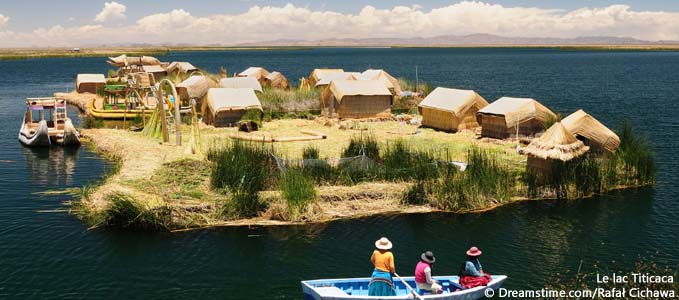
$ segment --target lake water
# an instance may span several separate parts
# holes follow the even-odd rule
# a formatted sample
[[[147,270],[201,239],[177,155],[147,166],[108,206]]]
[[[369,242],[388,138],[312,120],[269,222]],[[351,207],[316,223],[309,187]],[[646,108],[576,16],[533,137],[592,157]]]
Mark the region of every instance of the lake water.
[[[549,201],[515,204],[486,213],[470,215],[438,214],[375,217],[317,225],[262,228],[225,228],[173,234],[100,229],[89,230],[73,215],[43,211],[63,209],[68,196],[47,196],[34,194],[45,190],[79,187],[101,178],[110,164],[83,147],[76,151],[35,151],[21,147],[17,139],[26,97],[46,96],[56,91],[72,90],[76,73],[103,73],[109,69],[103,58],[0,61],[0,231],[0,299],[82,299],[105,298],[128,299],[301,299],[300,279],[370,276],[372,268],[369,259],[375,239],[387,235],[394,243],[397,271],[402,275],[410,275],[421,251],[432,250],[438,256],[434,274],[455,273],[467,247],[477,244],[484,252],[483,263],[487,272],[510,275],[507,288],[542,288],[550,274],[576,269],[582,260],[584,266],[615,260],[632,265],[638,255],[653,253],[661,260],[676,263],[679,255],[678,149],[679,138],[679,52],[590,51],[568,51],[541,49],[330,49],[284,51],[189,52],[160,57],[163,61],[185,60],[214,73],[223,65],[231,74],[252,65],[283,72],[291,81],[306,75],[315,67],[340,67],[350,71],[382,67],[395,76],[415,80],[415,64],[419,71],[419,78],[435,86],[475,89],[489,101],[505,96],[536,98],[557,112],[569,113],[581,107],[615,129],[626,118],[650,141],[659,165],[656,187],[629,190],[591,199],[562,202]]]

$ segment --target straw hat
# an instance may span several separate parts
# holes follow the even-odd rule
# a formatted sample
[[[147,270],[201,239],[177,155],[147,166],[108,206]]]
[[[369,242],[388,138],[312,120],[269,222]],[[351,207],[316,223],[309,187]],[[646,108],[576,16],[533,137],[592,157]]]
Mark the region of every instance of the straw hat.
[[[469,256],[475,256],[473,257],[480,256],[482,254],[482,253],[483,252],[476,247],[474,246],[472,247],[465,253]]]
[[[533,140],[527,147],[523,148],[523,152],[530,154],[543,159],[552,159],[556,160],[567,161],[582,155],[589,150],[589,146],[585,146],[583,142],[579,140],[559,122],[557,122],[538,138]]]
[[[380,250],[390,250],[392,247],[393,246],[391,241],[390,241],[385,237],[383,237],[381,238],[375,242],[375,247]]]
[[[434,263],[436,259],[435,258],[434,254],[430,251],[427,251],[421,254],[421,260],[426,262],[429,263]]]

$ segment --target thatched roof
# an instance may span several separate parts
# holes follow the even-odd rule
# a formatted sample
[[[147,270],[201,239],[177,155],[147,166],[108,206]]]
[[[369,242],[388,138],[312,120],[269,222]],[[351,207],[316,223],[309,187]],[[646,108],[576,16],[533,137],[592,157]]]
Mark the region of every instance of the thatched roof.
[[[285,89],[289,88],[289,83],[286,77],[281,73],[277,71],[275,71],[270,73],[265,77],[265,81],[272,87],[277,88],[281,88]]]
[[[537,157],[543,159],[549,159],[567,161],[582,155],[589,150],[589,147],[579,140],[559,122],[557,122],[538,138],[534,139],[529,145],[523,148],[523,152]]]
[[[325,85],[329,85],[331,81],[336,80],[357,80],[356,76],[351,72],[336,72],[338,73],[333,73],[325,74],[321,79],[316,82],[315,87],[317,87]]]
[[[597,144],[603,148],[611,152],[615,152],[620,144],[620,140],[617,134],[616,134],[596,119],[582,110],[578,110],[561,121],[561,122],[565,128],[575,135],[584,137],[593,143]]]
[[[323,78],[325,75],[333,73],[342,73],[345,71],[342,69],[314,69],[310,75],[310,79],[314,80],[316,82]]]
[[[172,73],[176,70],[181,70],[182,73],[189,73],[189,72],[198,70],[199,69],[191,64],[192,63],[186,62],[175,62],[177,61],[170,63],[166,69],[168,73]]]
[[[181,97],[184,95],[190,99],[199,99],[206,95],[209,89],[214,88],[217,84],[213,80],[206,76],[197,76],[195,75],[188,78],[175,86]]]
[[[544,122],[551,118],[556,119],[556,115],[546,107],[535,100],[530,98],[519,98],[503,97],[490,104],[479,111],[478,114],[484,114],[504,116],[507,128],[515,127],[518,123],[522,123],[531,119],[535,119]]]
[[[123,55],[116,57],[109,57],[107,61],[111,66],[121,67],[131,65],[145,66],[152,65],[160,65],[161,63],[157,58],[149,56],[134,57]]]
[[[238,76],[245,77],[253,77],[260,81],[264,79],[266,76],[270,74],[270,72],[265,69],[261,67],[250,67],[245,70],[239,73],[238,72]]]
[[[207,103],[212,114],[215,115],[220,111],[231,110],[242,110],[257,109],[262,110],[261,104],[259,100],[252,89],[248,88],[212,88],[208,90],[207,99]]]
[[[397,94],[401,92],[401,88],[400,83],[397,79],[385,71],[381,69],[368,69],[362,73],[358,80],[379,80],[383,81],[386,86]]]
[[[323,94],[321,98],[325,101],[329,98],[332,93],[337,102],[341,103],[342,99],[346,96],[392,96],[391,92],[387,89],[381,81],[366,81],[344,80],[333,80]]]
[[[142,70],[147,73],[165,73],[166,71],[167,70],[159,65],[145,65],[147,66],[142,66]]]
[[[417,106],[441,110],[451,112],[457,115],[468,110],[471,106],[476,106],[479,110],[487,106],[488,102],[474,91],[470,90],[451,89],[449,88],[437,87]]]
[[[105,76],[102,74],[78,74],[76,80],[76,85],[78,86],[82,83],[98,83],[105,84],[106,82]]]
[[[223,88],[250,88],[254,90],[259,92],[263,92],[262,87],[260,83],[256,78],[252,77],[231,77],[229,78],[224,78],[219,81],[219,86]]]

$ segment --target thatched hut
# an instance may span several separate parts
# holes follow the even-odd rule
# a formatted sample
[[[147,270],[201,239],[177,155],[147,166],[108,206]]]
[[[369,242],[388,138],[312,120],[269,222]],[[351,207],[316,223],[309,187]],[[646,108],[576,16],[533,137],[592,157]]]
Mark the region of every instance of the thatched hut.
[[[190,99],[195,99],[198,107],[202,107],[203,98],[207,95],[208,89],[217,87],[217,83],[210,78],[206,76],[202,75],[195,75],[190,77],[182,82],[176,85],[176,89],[179,97],[183,102],[189,103]]]
[[[545,126],[549,120],[555,120],[557,117],[552,111],[534,99],[526,98],[517,98],[503,97],[498,100],[481,109],[477,114],[477,119],[479,124],[482,128],[482,136],[487,137],[502,139],[517,135],[517,127],[519,136],[531,136],[543,131]]]
[[[146,65],[148,66],[143,66],[142,65],[141,70],[146,73],[152,74],[155,81],[156,82],[158,82],[166,77],[167,77],[168,73],[167,73],[166,69],[159,65]]]
[[[391,107],[393,103],[393,96],[381,81],[369,81],[333,80],[321,96],[321,106],[322,114],[329,117],[350,118],[359,118],[386,117],[391,115]]]
[[[245,70],[237,74],[239,78],[240,77],[253,77],[259,81],[260,83],[264,83],[265,77],[271,73],[265,69],[261,67],[250,67]]]
[[[314,69],[308,78],[310,87],[311,86],[315,86],[317,82],[325,76],[325,75],[333,73],[342,73],[345,71],[342,69]]]
[[[607,151],[613,153],[615,152],[620,144],[620,139],[617,134],[616,134],[593,117],[582,110],[578,110],[561,121],[562,124],[567,130],[576,135],[577,138],[581,140],[594,151],[599,152]]]
[[[566,162],[584,154],[590,149],[584,143],[576,138],[575,135],[568,131],[560,122],[557,122],[539,137],[533,140],[529,145],[521,150],[528,155],[527,166],[527,170],[541,174],[548,174],[552,167],[555,161]]]
[[[477,112],[488,105],[487,101],[474,91],[436,87],[418,106],[418,110],[422,117],[422,125],[428,127],[448,131],[457,131],[479,127],[476,117]]]
[[[204,102],[202,111],[203,115],[203,123],[217,127],[235,126],[249,110],[255,110],[263,113],[261,103],[251,88],[212,88],[208,90],[206,101]]]
[[[338,72],[336,73],[332,73],[326,74],[315,83],[315,88],[317,88],[322,91],[323,90],[329,85],[331,81],[336,80],[357,80],[356,75],[354,72]]]
[[[171,74],[180,74],[178,73],[188,74],[194,71],[198,71],[198,68],[188,62],[176,62],[176,61],[169,64],[166,69],[168,75]]]
[[[400,83],[397,79],[385,71],[381,69],[368,69],[362,73],[358,80],[378,80],[382,81],[393,94],[396,95],[400,94],[402,90]]]
[[[78,74],[76,80],[76,91],[79,93],[89,93],[96,94],[99,89],[103,87],[106,83],[106,77],[102,74]]]
[[[219,86],[223,88],[250,88],[261,93],[264,92],[260,83],[256,78],[252,77],[230,77],[228,78],[222,78],[219,83]]]
[[[285,89],[289,89],[290,87],[289,83],[286,77],[281,73],[277,71],[274,71],[266,76],[264,80],[264,84],[272,88]]]

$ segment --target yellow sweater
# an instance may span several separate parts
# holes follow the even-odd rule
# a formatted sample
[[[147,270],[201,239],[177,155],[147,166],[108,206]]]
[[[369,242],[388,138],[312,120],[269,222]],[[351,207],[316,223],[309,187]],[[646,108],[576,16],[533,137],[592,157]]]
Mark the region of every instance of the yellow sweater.
[[[375,268],[386,272],[395,273],[394,257],[391,251],[386,251],[382,252],[379,250],[375,250],[371,257],[371,261],[375,267]]]

